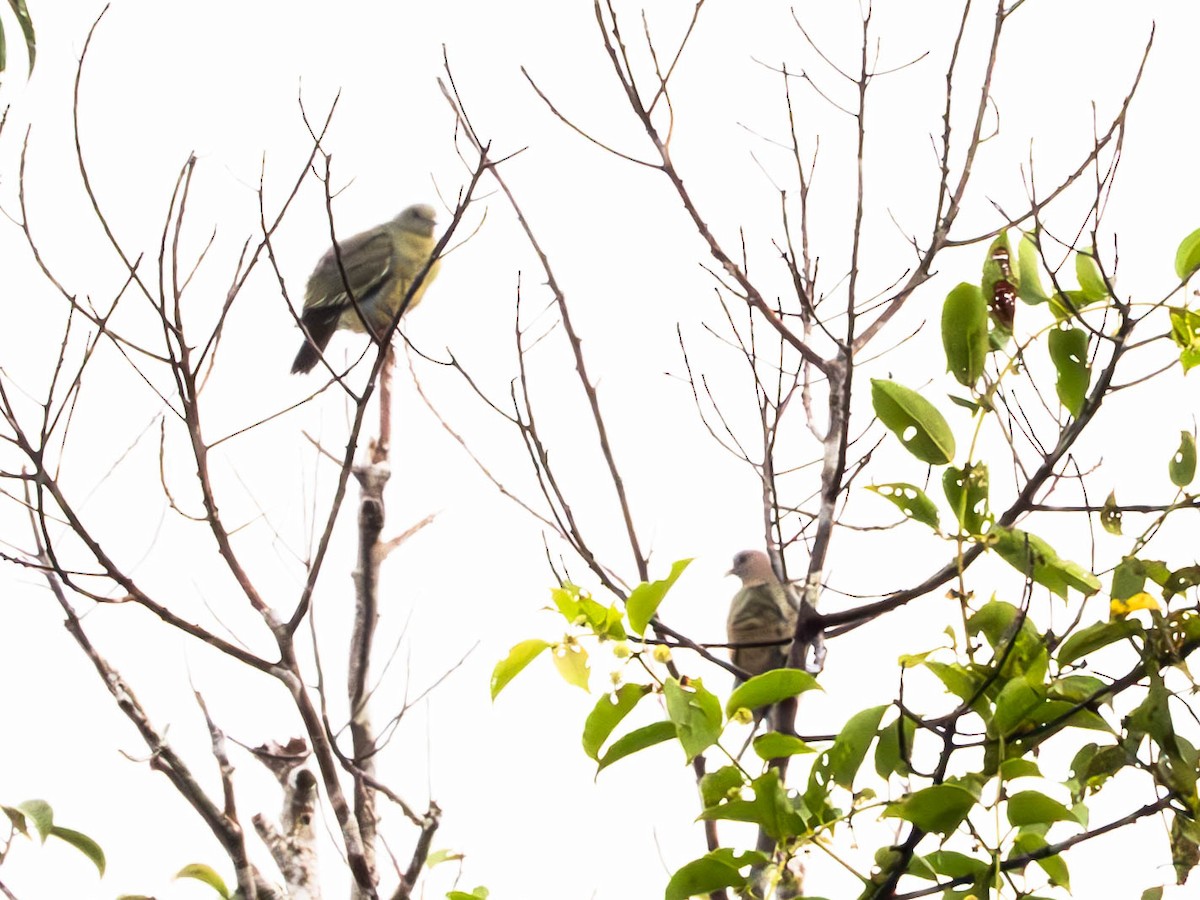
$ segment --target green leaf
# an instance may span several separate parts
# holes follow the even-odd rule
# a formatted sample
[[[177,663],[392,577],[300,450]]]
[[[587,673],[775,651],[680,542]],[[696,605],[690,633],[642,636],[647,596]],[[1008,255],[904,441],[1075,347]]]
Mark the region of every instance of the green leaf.
[[[642,635],[668,591],[693,559],[688,558],[674,562],[668,578],[648,583],[643,582],[632,590],[626,604],[626,611],[631,630],[638,635]]]
[[[186,866],[174,875],[175,879],[187,878],[197,880],[209,886],[221,896],[227,900],[232,897],[231,893],[223,880],[216,871],[209,866],[202,864],[194,863]]]
[[[776,732],[768,732],[755,738],[753,742],[753,749],[760,758],[767,761],[790,756],[815,752],[815,749],[797,737]]]
[[[753,709],[774,704],[780,701],[820,687],[815,678],[810,674],[801,670],[781,667],[750,678],[731,693],[726,703],[725,710],[726,715],[731,717],[740,708]]]
[[[911,774],[907,760],[912,758],[913,744],[916,728],[915,722],[909,717],[901,715],[879,731],[874,760],[875,770],[880,777],[885,779],[894,773],[904,776]]]
[[[1099,592],[1101,585],[1095,575],[1073,562],[1062,560],[1046,542],[1036,536],[1023,531],[996,525],[989,532],[989,537],[995,539],[992,549],[1012,566],[1035,582],[1046,587],[1053,593],[1065,599],[1069,588],[1073,588],[1087,596]]]
[[[955,404],[968,410],[973,414],[981,410],[990,411],[994,408],[986,399],[981,397],[979,402],[972,400],[948,394],[948,398]]]
[[[447,900],[487,900],[490,893],[486,887],[478,886],[469,893],[457,890],[450,891],[446,895]]]
[[[1018,296],[1027,303],[1033,305],[1047,302],[1049,298],[1041,283],[1039,253],[1034,238],[1029,234],[1025,234],[1019,243],[1018,252]]]
[[[1162,583],[1164,599],[1170,600],[1174,596],[1200,584],[1200,565],[1193,565],[1180,568],[1170,573]]]
[[[1041,770],[1033,760],[1022,758],[1014,758],[1006,760],[1000,764],[999,771],[1001,778],[1007,781],[1022,777],[1041,777]]]
[[[598,772],[623,758],[647,748],[666,741],[675,739],[677,734],[675,725],[668,720],[641,727],[630,732],[613,742],[598,761]]]
[[[939,530],[939,517],[937,507],[920,488],[908,483],[887,483],[867,486],[867,489],[892,502],[909,518],[931,527],[936,531]]]
[[[649,685],[625,684],[614,691],[601,697],[587,718],[583,729],[582,742],[585,753],[592,759],[598,760],[600,749],[616,727],[651,689]]]
[[[550,647],[551,643],[538,639],[531,639],[518,643],[512,647],[508,656],[494,667],[491,679],[491,697],[493,701],[500,692],[512,679],[541,653]]]
[[[105,855],[102,849],[92,838],[78,831],[54,825],[50,834],[72,846],[78,850],[96,866],[101,877],[104,875],[106,864]]]
[[[1027,717],[1044,699],[1043,695],[1028,684],[1024,678],[1016,677],[1006,683],[996,698],[993,726],[998,734],[1006,736],[1020,730],[1026,723]]]
[[[911,822],[923,831],[944,835],[950,835],[967,816],[977,802],[977,798],[967,790],[955,784],[941,784],[922,789],[894,803],[888,804],[883,813],[884,817],[898,817]]]
[[[769,864],[769,858],[756,851],[749,851],[738,854],[731,848],[721,848],[686,864],[673,874],[667,886],[665,896],[666,900],[684,900],[699,895],[706,895],[730,887],[740,888],[748,885],[748,875],[742,875],[740,870]]]
[[[981,682],[980,676],[957,663],[949,664],[931,660],[925,663],[926,668],[941,680],[948,691],[961,699],[966,700],[974,696],[978,693]]]
[[[851,789],[854,778],[862,764],[872,740],[876,737],[883,714],[888,709],[888,705],[881,705],[860,711],[849,719],[836,738],[832,747],[826,752],[827,768],[830,777],[833,782],[847,789]]]
[[[1048,653],[1040,634],[1029,620],[1022,617],[1019,608],[1005,601],[992,600],[984,604],[968,621],[968,632],[972,637],[980,632],[984,634],[995,655],[1004,659],[1001,674],[1005,679],[1022,674],[1030,685],[1040,686],[1048,666]]]
[[[988,347],[988,318],[987,303],[978,285],[962,282],[949,292],[943,306],[941,325],[943,345],[947,361],[947,370],[964,386],[973,387],[983,374]]]
[[[1075,256],[1075,262],[1076,274],[1082,291],[1089,303],[1107,299],[1111,295],[1096,260],[1094,247],[1078,252]]]
[[[579,687],[588,693],[590,670],[587,651],[575,640],[564,640],[553,647],[552,658],[559,673],[567,683]]]
[[[43,844],[54,828],[52,808],[45,800],[34,799],[18,804],[17,809],[25,815],[33,824]]]
[[[954,437],[946,421],[934,406],[917,392],[891,381],[872,378],[872,402],[876,415],[900,440],[909,451],[920,460],[932,465],[946,464],[953,458],[955,447]]]
[[[1125,600],[1133,597],[1144,590],[1147,576],[1146,566],[1142,561],[1134,557],[1124,557],[1114,570],[1110,597],[1115,600]]]
[[[1169,316],[1172,328],[1172,337],[1180,351],[1180,361],[1185,374],[1192,368],[1200,364],[1200,314],[1182,307],[1170,307]]]
[[[1047,697],[1077,703],[1092,700],[1108,687],[1107,683],[1092,675],[1076,674],[1055,679],[1047,688]]]
[[[1056,388],[1061,403],[1076,418],[1083,407],[1090,379],[1090,367],[1087,362],[1087,334],[1083,329],[1077,328],[1064,329],[1060,328],[1049,332],[1048,344],[1050,356],[1057,372]]]
[[[1146,889],[1141,896],[1141,900],[1162,900],[1164,890],[1162,886],[1157,886]]]
[[[702,811],[700,818],[707,820],[725,820],[757,824],[771,837],[776,840],[786,839],[802,832],[806,825],[795,809],[785,790],[780,785],[777,771],[772,769],[751,782],[752,799],[745,799],[740,792],[715,806],[708,807]]]
[[[1143,632],[1143,627],[1136,621],[1129,618],[1095,623],[1079,630],[1065,640],[1058,649],[1056,656],[1059,666],[1066,666],[1087,655],[1110,644]]]
[[[704,688],[700,679],[690,679],[685,686],[678,679],[668,678],[664,683],[663,689],[668,716],[674,724],[688,761],[716,742],[720,735],[722,724],[721,704],[718,698]]]
[[[1122,534],[1122,522],[1123,512],[1117,504],[1114,490],[1110,492],[1101,510],[1100,519],[1102,526],[1106,532],[1118,536]]]
[[[1175,260],[1175,272],[1181,281],[1185,281],[1200,268],[1200,229],[1197,229],[1184,238],[1177,249]]]
[[[1064,821],[1079,824],[1077,818],[1066,806],[1037,791],[1028,790],[1016,793],[1008,798],[1007,815],[1010,824],[1016,827],[1039,824],[1050,824],[1057,821]]]
[[[1182,488],[1188,486],[1194,478],[1196,467],[1196,444],[1194,436],[1190,432],[1180,431],[1181,442],[1169,465],[1169,471],[1170,479],[1175,486]]]
[[[446,862],[460,861],[464,859],[464,854],[458,851],[447,849],[439,849],[428,854],[425,863],[426,868],[431,869]]]
[[[1066,863],[1060,855],[1039,857],[1034,861],[1047,875],[1051,884],[1069,890],[1069,871]],[[1010,857],[1034,853],[1048,846],[1048,842],[1041,836],[1031,831],[1025,831],[1017,836]]]
[[[981,875],[989,869],[988,862],[968,856],[960,852],[947,850],[937,850],[927,854],[915,857],[908,871],[912,875],[933,880],[938,876],[954,879]]]
[[[967,465],[961,469],[951,466],[944,471],[942,480],[944,493],[961,529],[969,534],[981,534],[986,524],[990,522],[991,517],[988,508],[989,480],[987,465],[983,463],[975,463]]]
[[[737,766],[727,765],[713,772],[708,772],[701,777],[699,785],[703,806],[706,808],[716,806],[720,801],[739,797],[742,789],[746,784],[746,776]]]

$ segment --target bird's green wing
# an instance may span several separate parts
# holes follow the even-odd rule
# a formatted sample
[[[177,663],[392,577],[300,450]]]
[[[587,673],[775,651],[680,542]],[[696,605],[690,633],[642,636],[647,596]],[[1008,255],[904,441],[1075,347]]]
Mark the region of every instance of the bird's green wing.
[[[339,242],[341,261],[340,268],[333,247],[322,257],[307,283],[305,295],[305,308],[349,306],[350,302],[346,289],[347,283],[359,303],[367,303],[372,293],[388,277],[393,265],[394,245],[389,231],[382,226]]]

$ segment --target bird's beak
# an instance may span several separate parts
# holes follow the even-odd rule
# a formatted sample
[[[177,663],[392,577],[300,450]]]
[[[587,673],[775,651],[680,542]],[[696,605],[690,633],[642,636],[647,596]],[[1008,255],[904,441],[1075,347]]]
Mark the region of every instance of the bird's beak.
[[[736,574],[735,570],[731,568],[731,569],[724,573],[726,577]]]

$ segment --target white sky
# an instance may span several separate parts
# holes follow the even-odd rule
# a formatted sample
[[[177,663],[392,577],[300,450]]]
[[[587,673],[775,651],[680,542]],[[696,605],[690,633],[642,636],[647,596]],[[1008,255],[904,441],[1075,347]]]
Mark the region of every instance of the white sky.
[[[609,157],[558,124],[521,77],[521,66],[584,128],[635,157],[648,152],[607,65],[588,4],[532,2],[182,4],[116,0],[98,30],[83,78],[80,127],[97,192],[120,238],[152,266],[173,181],[191,151],[199,157],[183,244],[195,253],[215,226],[218,236],[190,295],[195,322],[209,322],[224,296],[238,247],[257,228],[255,189],[264,157],[268,202],[277,204],[309,151],[296,97],[318,118],[341,91],[331,136],[340,234],[373,226],[409,203],[453,196],[465,174],[452,146],[452,117],[436,86],[444,47],[474,124],[499,157],[526,148],[505,170],[569,297],[656,576],[681,556],[697,558],[661,611],[669,623],[700,640],[722,640],[731,553],[762,542],[757,485],[701,429],[682,382],[675,323],[741,424],[754,411],[739,361],[701,327],[721,324],[703,251],[664,178]],[[536,523],[490,488],[424,409],[402,375],[388,533],[438,511],[439,518],[388,562],[380,646],[405,638],[379,698],[383,709],[423,687],[474,646],[467,663],[404,721],[380,768],[419,807],[430,790],[446,814],[435,844],[466,853],[462,888],[486,883],[498,899],[659,897],[668,873],[703,852],[690,770],[665,746],[592,778],[578,735],[593,700],[559,682],[544,659],[490,704],[486,684],[492,665],[520,638],[562,634],[555,619],[539,611],[551,582]],[[1182,2],[1028,2],[1013,21],[995,85],[1002,132],[979,156],[976,192],[960,223],[971,232],[997,224],[988,197],[1015,210],[1031,139],[1040,180],[1054,181],[1091,143],[1091,105],[1104,122],[1124,95],[1153,20],[1159,27],[1107,223],[1120,233],[1121,287],[1152,298],[1168,289],[1176,242],[1200,223],[1193,167],[1199,135],[1190,100],[1200,8]],[[93,834],[108,851],[110,871],[103,881],[70,849],[18,847],[2,878],[20,897],[205,896],[205,887],[168,881],[184,863],[203,860],[231,876],[214,842],[162,778],[137,761],[144,751],[61,626],[59,610],[33,577],[7,568],[0,600],[0,710],[9,729],[0,760],[0,803],[46,797],[64,825]],[[790,185],[786,157],[763,139],[785,136],[779,79],[753,60],[810,69],[829,89],[845,95],[795,30],[786,4],[710,2],[677,77],[675,159],[719,239],[733,245],[744,227],[752,272],[771,291],[787,290],[769,242],[781,234],[771,177]],[[109,350],[84,396],[63,470],[114,554],[183,615],[224,624],[261,649],[264,637],[215,565],[192,565],[207,535],[170,513],[157,483],[157,401]],[[40,59],[28,85],[15,58],[0,95],[12,108],[0,142],[0,204],[15,216],[20,136],[31,125],[25,200],[42,253],[70,290],[107,300],[124,276],[85,204],[69,141],[73,68],[99,2],[34,3]],[[880,82],[871,104],[865,292],[886,288],[908,263],[892,216],[910,231],[924,227],[935,176],[928,133],[939,129],[944,65],[956,4],[882,1],[874,13],[884,69],[931,50],[931,58]],[[305,430],[340,448],[346,411],[333,393],[226,446],[216,462],[224,507],[272,604],[287,610],[298,593],[315,492],[326,499],[335,475],[300,435]],[[202,720],[188,694],[189,674],[228,734],[250,745],[298,733],[275,683],[231,669],[206,649],[155,628],[138,609],[103,608],[86,620],[95,639],[211,785]],[[549,300],[540,270],[502,198],[493,195],[478,236],[454,253],[405,330],[431,356],[451,350],[496,400],[516,373],[511,319],[518,278],[531,316]],[[299,337],[266,268],[249,283],[229,323],[221,365],[207,392],[209,435],[224,434],[300,399],[314,382],[286,374]],[[823,697],[806,702],[802,731],[830,731],[852,711],[894,696],[896,654],[935,647],[958,612],[933,595],[831,647]],[[540,420],[597,551],[627,579],[637,580],[558,331],[535,356]],[[1163,390],[1117,398],[1081,466],[1103,459],[1092,499],[1119,484],[1123,500],[1165,500],[1165,462],[1196,410],[1196,387],[1174,377]],[[34,391],[57,357],[63,303],[37,276],[17,228],[0,228],[8,327],[0,331],[0,366]],[[801,137],[822,136],[813,228],[828,290],[846,267],[853,159],[846,119],[798,89]],[[886,592],[942,565],[946,549],[911,527],[877,537],[843,534],[831,560],[831,577],[849,592]],[[449,372],[425,365],[422,384],[506,486],[536,498],[520,445]],[[1147,823],[1131,863],[1104,864],[1128,839],[1118,835],[1072,858],[1076,896],[1131,896],[1170,877],[1161,825]],[[293,300],[329,238],[320,192],[311,179],[275,243]],[[320,584],[316,613],[326,671],[335,671],[349,621],[352,517],[348,515]],[[857,5],[811,3],[796,10],[838,63],[856,65]],[[941,281],[918,294],[884,347],[937,316],[947,286],[978,275],[980,249],[941,259]],[[936,326],[865,372],[919,384],[940,373]],[[242,755],[243,814],[277,812],[271,780]],[[664,47],[673,47],[687,21],[678,3],[648,2],[646,12]],[[810,891],[850,897],[854,884],[831,862],[813,859]],[[168,444],[172,487],[187,509],[198,509],[181,443]],[[921,480],[914,461],[881,452],[875,480]],[[1070,557],[1088,561],[1088,535],[1037,529]],[[840,846],[857,866],[882,839],[867,829]],[[6,508],[0,538],[24,543],[23,519]],[[435,869],[425,896],[440,897],[454,871]],[[858,520],[891,516],[886,504],[864,498]],[[392,851],[407,861],[411,835],[398,825]],[[632,41],[638,8],[620,6]],[[1128,547],[1104,537],[1102,559]],[[797,444],[794,463],[812,458],[814,447]],[[1116,810],[1095,804],[1094,824]],[[334,353],[358,346],[339,335]]]

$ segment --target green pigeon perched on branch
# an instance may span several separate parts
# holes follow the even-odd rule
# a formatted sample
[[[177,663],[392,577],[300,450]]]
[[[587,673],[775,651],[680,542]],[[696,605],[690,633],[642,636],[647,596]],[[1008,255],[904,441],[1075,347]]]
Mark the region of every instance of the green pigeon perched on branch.
[[[292,365],[292,373],[306,373],[316,365],[334,332],[339,328],[361,333],[366,332],[378,339],[386,334],[414,282],[429,261],[435,244],[433,235],[436,217],[434,208],[423,203],[407,207],[393,220],[339,242],[336,253],[333,247],[323,255],[307,282],[301,322],[306,338]],[[435,260],[414,292],[404,314],[416,306],[438,273],[441,260]]]
[[[735,555],[732,567],[727,574],[739,576],[743,584],[731,602],[727,625],[728,643],[737,645],[779,642],[762,646],[735,646],[730,649],[731,662],[752,677],[785,666],[798,619],[798,602],[789,587],[780,582],[766,553],[758,550],[744,550]]]

